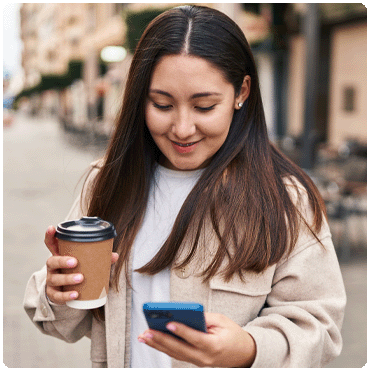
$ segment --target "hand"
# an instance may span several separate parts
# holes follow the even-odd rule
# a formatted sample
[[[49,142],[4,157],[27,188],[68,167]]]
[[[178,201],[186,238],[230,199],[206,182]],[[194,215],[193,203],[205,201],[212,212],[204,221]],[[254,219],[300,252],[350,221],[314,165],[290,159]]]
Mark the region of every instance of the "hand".
[[[256,346],[254,340],[251,335],[230,319],[223,315],[214,313],[205,313],[205,317],[208,333],[203,333],[180,323],[174,322],[167,324],[167,329],[185,340],[185,342],[170,335],[155,330],[149,329],[139,336],[139,341],[167,354],[175,359],[192,363],[200,367],[249,367],[253,364],[256,353]]]
[[[57,304],[64,304],[78,297],[78,291],[73,291],[63,292],[63,286],[68,285],[73,285],[81,283],[83,280],[83,274],[62,274],[60,269],[75,267],[78,263],[77,259],[73,257],[63,256],[59,256],[58,241],[55,235],[56,229],[50,225],[45,234],[45,244],[52,254],[52,255],[46,262],[47,269],[46,288],[46,294],[50,301]],[[112,253],[112,264],[118,260],[118,253]]]

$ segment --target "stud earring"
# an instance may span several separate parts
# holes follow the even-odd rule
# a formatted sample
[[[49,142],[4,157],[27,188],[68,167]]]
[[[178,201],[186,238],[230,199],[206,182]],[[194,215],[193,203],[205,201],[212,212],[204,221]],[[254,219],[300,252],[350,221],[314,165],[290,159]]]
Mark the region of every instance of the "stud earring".
[[[243,103],[241,102],[240,103],[239,101],[238,106],[240,109],[243,105]]]

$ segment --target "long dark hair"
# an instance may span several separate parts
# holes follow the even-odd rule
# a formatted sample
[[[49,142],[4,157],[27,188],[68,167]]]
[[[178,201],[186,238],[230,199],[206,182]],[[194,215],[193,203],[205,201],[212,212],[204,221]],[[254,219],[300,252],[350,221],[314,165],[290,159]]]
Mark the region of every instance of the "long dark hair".
[[[251,76],[251,88],[248,100],[241,109],[235,111],[227,139],[214,157],[185,201],[177,217],[170,235],[154,258],[137,272],[154,274],[170,266],[184,267],[195,255],[200,246],[200,236],[206,225],[211,225],[218,240],[218,248],[212,261],[200,273],[206,281],[220,271],[221,263],[227,258],[228,264],[221,272],[226,282],[236,273],[242,277],[245,270],[260,272],[275,263],[292,250],[296,242],[302,218],[298,209],[290,197],[284,182],[284,178],[295,178],[306,190],[313,215],[313,224],[306,226],[315,234],[320,230],[325,211],[323,202],[316,188],[308,176],[269,142],[255,63],[251,50],[243,33],[237,25],[224,14],[211,8],[196,6],[182,6],[164,12],[149,24],[141,38],[134,55],[128,77],[123,103],[110,144],[102,165],[90,191],[88,214],[101,217],[115,224],[118,234],[113,247],[120,255],[112,277],[112,284],[118,289],[119,276],[124,265],[128,263],[130,251],[146,210],[150,185],[160,153],[145,124],[145,103],[153,70],[161,57],[168,55],[186,54],[203,58],[219,69],[233,86],[238,95],[245,75]],[[191,248],[183,260],[177,262],[176,257],[184,242],[191,240]]]

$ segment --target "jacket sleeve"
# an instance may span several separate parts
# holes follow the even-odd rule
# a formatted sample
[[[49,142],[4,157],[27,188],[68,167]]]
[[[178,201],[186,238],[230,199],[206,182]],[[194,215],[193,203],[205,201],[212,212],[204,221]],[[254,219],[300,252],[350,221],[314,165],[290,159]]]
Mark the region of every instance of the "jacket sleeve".
[[[90,337],[91,333],[92,318],[92,314],[90,310],[80,310],[69,307],[65,305],[51,305],[46,296],[46,277],[47,271],[45,265],[40,271],[34,273],[28,281],[24,298],[24,308],[29,317],[40,330],[45,334],[53,336],[71,343],[75,342],[85,336]],[[74,203],[66,219],[67,220],[80,218],[84,214],[81,206],[80,195]],[[92,181],[97,171],[93,170],[90,174],[88,181]],[[96,165],[94,162],[92,168]]]
[[[50,305],[47,299],[45,291],[46,279],[46,265],[43,269],[33,274],[27,284],[24,300],[24,307],[27,314],[37,327],[44,333],[63,340],[70,343],[76,342],[84,336],[90,337],[91,331],[92,313],[88,310],[79,310],[71,308],[65,305]]]
[[[263,368],[274,367],[322,367],[341,353],[342,345],[342,339],[340,331],[342,326],[346,301],[345,291],[340,269],[326,220],[318,236],[322,245],[307,231],[302,230],[295,248],[289,256],[278,263],[273,280],[272,289],[267,297],[265,305],[256,319],[247,324],[244,329],[250,333],[256,342],[257,352],[253,367]],[[310,216],[306,207],[305,215],[309,220]]]

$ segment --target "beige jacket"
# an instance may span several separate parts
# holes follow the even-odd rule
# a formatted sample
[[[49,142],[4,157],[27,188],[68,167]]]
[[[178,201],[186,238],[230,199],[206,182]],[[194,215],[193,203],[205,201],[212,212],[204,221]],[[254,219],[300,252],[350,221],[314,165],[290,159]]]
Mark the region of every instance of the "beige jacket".
[[[325,249],[308,233],[302,229],[301,234],[294,250],[290,255],[260,274],[247,273],[243,284],[237,276],[226,284],[217,274],[206,285],[196,275],[197,265],[194,261],[184,271],[172,270],[170,278],[171,288],[170,295],[172,301],[194,301],[203,304],[206,312],[215,312],[224,314],[241,326],[252,335],[256,343],[257,353],[253,367],[321,367],[340,354],[342,346],[341,329],[346,301],[345,291],[339,266],[327,223],[318,235]],[[88,310],[78,310],[63,306],[50,306],[45,295],[46,267],[34,273],[28,282],[24,302],[25,311],[42,332],[72,343],[85,336],[91,337],[91,359],[93,367],[130,367],[130,326],[136,324],[131,322],[131,291],[126,285],[123,272],[121,277],[119,294],[111,289],[105,307],[106,322],[102,323],[96,320]],[[82,214],[78,199],[67,218],[72,219],[80,218]],[[173,360],[172,367],[196,367],[190,364]],[[207,238],[207,253],[213,246],[211,233]],[[303,203],[301,209],[309,221],[310,217],[308,209]],[[211,259],[211,253],[204,256]]]

